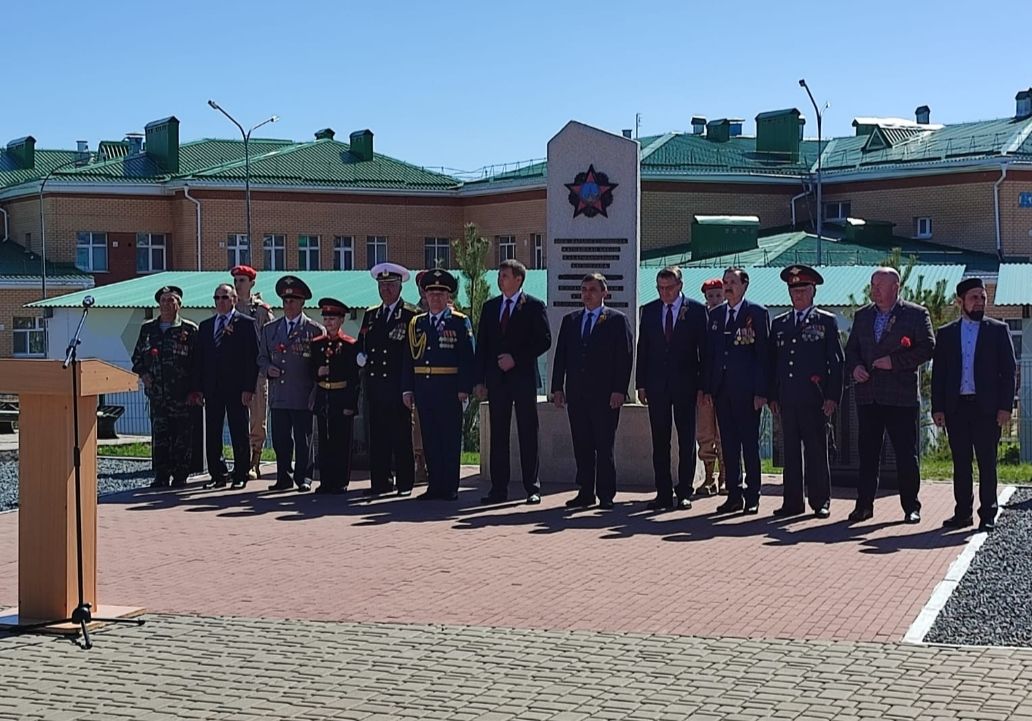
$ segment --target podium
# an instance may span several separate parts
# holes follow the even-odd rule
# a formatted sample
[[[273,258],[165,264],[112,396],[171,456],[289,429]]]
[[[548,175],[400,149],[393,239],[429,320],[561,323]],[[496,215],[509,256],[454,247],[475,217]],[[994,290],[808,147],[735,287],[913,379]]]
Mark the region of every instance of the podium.
[[[83,597],[98,614],[125,615],[137,610],[98,606],[96,583],[97,491],[97,411],[99,394],[138,390],[137,375],[98,360],[82,360],[66,369],[60,360],[4,359],[0,361],[0,391],[19,395],[19,585],[17,610],[0,611],[0,624],[7,625],[68,618],[78,604],[77,533],[73,453],[75,438],[72,405],[72,372],[78,372],[78,415],[80,455],[83,557]]]

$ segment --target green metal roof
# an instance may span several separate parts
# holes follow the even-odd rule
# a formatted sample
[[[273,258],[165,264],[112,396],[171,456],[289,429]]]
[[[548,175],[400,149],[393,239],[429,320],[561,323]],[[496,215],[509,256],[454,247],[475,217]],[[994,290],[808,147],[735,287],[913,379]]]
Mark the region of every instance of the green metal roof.
[[[73,162],[78,154],[73,150],[57,150],[35,149],[35,164],[33,168],[22,169],[5,150],[0,149],[0,188],[9,187],[36,180],[43,177],[48,173],[65,163]]]
[[[643,253],[642,264],[654,267],[666,266],[725,268],[734,265],[745,267],[782,267],[798,263],[816,265],[817,236],[800,231],[774,234],[758,238],[758,248],[692,261],[689,245],[654,249]],[[905,259],[913,255],[918,263],[929,265],[941,264],[966,266],[970,270],[995,273],[1000,263],[994,255],[971,252],[917,240],[894,236],[882,242],[862,243],[826,237],[822,241],[822,266],[872,266],[881,262],[897,246]]]
[[[1032,264],[1022,263],[1004,263],[999,266],[999,273],[993,304],[999,306],[1032,305]]]
[[[37,278],[41,278],[41,259],[39,255],[27,250],[16,242],[8,241],[0,243],[0,279],[4,280]],[[88,282],[92,285],[93,279],[91,275],[83,272],[71,264],[48,262],[46,266],[48,281],[52,281],[56,279],[81,283]]]
[[[698,224],[703,225],[736,226],[759,226],[761,220],[756,216],[716,215],[693,215],[693,221]]]

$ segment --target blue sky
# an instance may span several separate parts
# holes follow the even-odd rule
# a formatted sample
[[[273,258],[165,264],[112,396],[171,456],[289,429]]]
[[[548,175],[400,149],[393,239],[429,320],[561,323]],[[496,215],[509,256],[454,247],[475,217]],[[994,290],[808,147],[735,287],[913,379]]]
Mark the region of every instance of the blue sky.
[[[74,147],[76,140],[116,139],[170,113],[181,119],[181,138],[230,137],[238,131],[205,103],[212,97],[248,127],[275,113],[282,119],[257,135],[303,140],[328,125],[344,140],[352,129],[372,128],[377,150],[417,164],[471,170],[486,165],[544,157],[546,141],[571,118],[614,131],[634,126],[635,113],[641,113],[641,135],[688,129],[691,115],[746,117],[747,134],[758,111],[796,106],[805,112],[808,136],[817,134],[812,109],[797,79],[805,76],[819,101],[832,103],[825,117],[825,134],[851,134],[850,122],[856,115],[893,115],[912,119],[915,106],[930,104],[933,122],[945,123],[1010,116],[1016,91],[1032,86],[1027,39],[1028,3],[1014,0],[889,3],[715,1],[707,2],[423,2],[232,2],[219,0],[148,3],[95,0],[40,2],[6,6],[0,18],[5,28],[4,112],[0,113],[0,143],[31,133],[42,147]]]

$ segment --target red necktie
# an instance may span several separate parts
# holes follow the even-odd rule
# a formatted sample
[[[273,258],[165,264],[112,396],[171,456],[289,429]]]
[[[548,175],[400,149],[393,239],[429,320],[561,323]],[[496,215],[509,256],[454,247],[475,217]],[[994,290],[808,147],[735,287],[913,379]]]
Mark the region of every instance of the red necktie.
[[[674,327],[673,323],[672,304],[668,304],[666,307],[666,313],[664,327],[665,338],[668,344],[672,341]]]
[[[500,323],[501,331],[503,335],[505,334],[510,317],[512,299],[505,299],[505,306],[501,316]]]

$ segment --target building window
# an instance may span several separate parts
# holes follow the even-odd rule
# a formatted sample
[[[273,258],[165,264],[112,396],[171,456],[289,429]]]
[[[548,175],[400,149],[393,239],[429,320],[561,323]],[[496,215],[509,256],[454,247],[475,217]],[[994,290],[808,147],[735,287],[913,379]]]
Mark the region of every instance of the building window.
[[[167,269],[166,262],[166,234],[144,233],[138,233],[136,241],[137,247],[137,272],[144,273],[163,271]]]
[[[516,247],[515,236],[509,235],[495,236],[498,255],[497,259],[499,263],[505,260],[511,259],[515,259],[516,255]]]
[[[544,253],[543,234],[532,234],[532,243],[534,251],[534,267],[539,269],[544,267]]]
[[[448,238],[436,237],[426,237],[424,249],[424,264],[425,268],[446,268],[450,267],[450,242]]]
[[[300,270],[313,271],[320,269],[319,256],[319,235],[300,235],[298,238],[298,250],[299,256],[298,267]]]
[[[39,357],[45,355],[45,337],[44,322],[42,318],[30,317],[13,317],[13,355],[17,357]]]
[[[824,203],[824,220],[832,222],[840,221],[844,221],[850,216],[851,210],[851,203],[847,201],[838,201],[836,202],[828,202]]]
[[[1008,327],[1013,346],[1016,359],[1021,359],[1022,355],[1022,337],[1023,319],[1006,319],[1006,323]]]
[[[932,238],[932,219],[929,217],[919,217],[914,219],[914,226],[915,238],[923,239]]]
[[[367,236],[367,246],[366,250],[367,258],[367,264],[370,269],[379,263],[387,261],[387,236]]]
[[[77,232],[76,265],[80,270],[90,272],[106,272],[108,268],[108,258],[107,237],[106,233],[90,232]]]
[[[285,235],[279,234],[266,234],[263,239],[264,270],[285,270]]]
[[[354,240],[352,236],[335,236],[334,241],[333,266],[335,270],[354,270]]]
[[[247,234],[229,234],[227,240],[227,246],[228,267],[232,268],[238,265],[250,265],[250,244]]]

